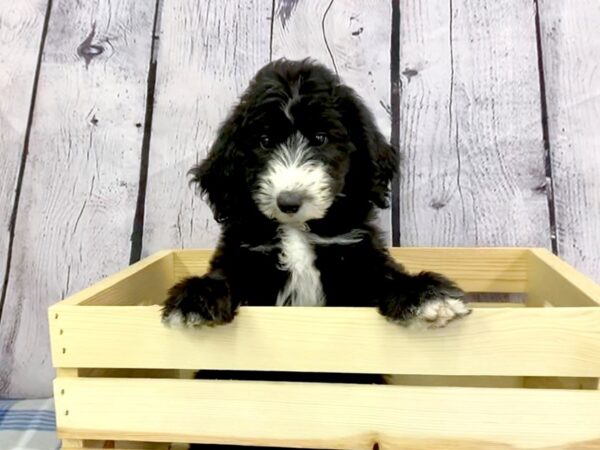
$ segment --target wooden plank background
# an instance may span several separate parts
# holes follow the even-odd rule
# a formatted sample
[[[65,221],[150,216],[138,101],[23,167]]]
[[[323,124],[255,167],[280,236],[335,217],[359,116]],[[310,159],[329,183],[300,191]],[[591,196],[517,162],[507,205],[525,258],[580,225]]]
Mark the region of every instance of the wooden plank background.
[[[168,248],[212,247],[218,237],[219,228],[213,220],[211,210],[186,182],[188,169],[204,158],[219,125],[248,81],[258,69],[269,61],[270,29],[272,0],[246,0],[242,9],[234,2],[175,0],[164,3],[161,20],[156,87],[148,172],[148,187],[145,205],[146,211],[143,230],[143,256]]]
[[[44,312],[51,303],[128,264],[130,252],[130,238],[138,192],[140,150],[142,145],[143,127],[136,126],[144,121],[147,73],[151,54],[154,8],[145,6],[147,2],[79,2],[75,0],[63,0],[52,5],[41,65],[27,158],[24,164],[24,180],[20,192],[8,279],[0,330],[0,394],[19,397],[48,395],[53,372],[48,352],[48,327]]]
[[[592,0],[582,0],[575,5],[551,0],[469,0],[434,0],[420,3],[407,0],[254,0],[243,2],[176,0],[165,2],[45,0],[0,1],[0,259],[0,397],[49,396],[52,375],[45,310],[50,304],[160,248],[213,246],[219,232],[206,205],[187,186],[186,171],[204,156],[218,125],[255,71],[272,58],[313,56],[334,69],[366,99],[382,129],[402,151],[401,174],[394,184],[392,209],[381,214],[379,221],[390,243],[403,246],[436,245],[542,246],[552,249],[583,272],[600,282],[600,132],[596,123],[600,110],[600,36],[600,4]]]
[[[597,31],[600,24],[600,2],[589,0],[580,1],[575,5],[549,0],[539,0],[540,39],[543,58],[547,122],[550,155],[548,167],[554,189],[554,201],[558,253],[585,273],[600,281],[600,128],[597,121],[600,116],[600,36]]]
[[[461,246],[523,245],[550,246],[548,206],[544,185],[543,149],[534,14],[534,4],[529,0],[467,0],[415,2],[407,0],[401,3],[401,9],[407,12],[401,16],[400,55],[401,88],[400,99],[400,147],[404,155],[400,178],[400,243],[404,245]]]
[[[30,113],[39,57],[48,0],[25,0],[21,2],[2,2],[0,5],[3,9],[0,15],[0,94],[2,98],[0,106],[0,272],[9,271],[10,243],[14,231],[13,214],[16,206],[16,193],[20,190],[22,179],[20,172],[22,158],[26,153],[29,139],[28,128],[31,121]],[[0,278],[2,285],[0,301],[0,319],[4,299],[8,272]]]

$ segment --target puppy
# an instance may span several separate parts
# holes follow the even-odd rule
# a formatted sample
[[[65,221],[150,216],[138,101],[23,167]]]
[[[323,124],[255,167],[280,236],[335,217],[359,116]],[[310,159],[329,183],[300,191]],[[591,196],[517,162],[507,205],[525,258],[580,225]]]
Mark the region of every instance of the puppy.
[[[373,222],[376,208],[387,208],[391,181],[398,168],[398,154],[378,130],[372,115],[356,93],[327,68],[310,60],[294,61],[281,59],[268,64],[258,72],[229,116],[221,126],[206,159],[191,170],[192,180],[206,197],[221,228],[220,240],[206,275],[184,279],[172,288],[162,310],[162,320],[166,325],[194,327],[218,325],[232,321],[239,306],[374,306],[388,319],[403,324],[418,321],[433,327],[442,327],[452,320],[466,315],[471,311],[461,299],[463,293],[453,282],[438,274],[427,272],[411,275],[390,257]]]

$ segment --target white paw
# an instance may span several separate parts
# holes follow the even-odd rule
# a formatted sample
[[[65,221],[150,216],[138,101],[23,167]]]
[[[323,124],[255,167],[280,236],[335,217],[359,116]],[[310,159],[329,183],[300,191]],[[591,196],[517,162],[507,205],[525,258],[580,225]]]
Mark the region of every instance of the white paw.
[[[449,322],[453,320],[467,315],[471,313],[471,309],[461,300],[449,297],[445,297],[445,298],[429,300],[425,302],[417,309],[416,318],[425,323],[431,328],[440,328],[445,326]]]
[[[177,310],[173,310],[168,313],[163,315],[162,319],[162,323],[166,326],[170,328],[181,328],[200,327],[209,323],[198,313],[189,313],[184,316],[181,312]]]
[[[173,328],[183,328],[185,325],[185,320],[183,314],[177,310],[173,310],[169,312],[162,315],[162,322],[166,327]]]

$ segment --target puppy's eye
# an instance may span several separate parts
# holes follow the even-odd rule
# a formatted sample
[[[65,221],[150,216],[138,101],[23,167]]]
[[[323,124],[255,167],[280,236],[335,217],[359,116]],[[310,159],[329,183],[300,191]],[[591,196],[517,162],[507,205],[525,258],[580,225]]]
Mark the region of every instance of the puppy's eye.
[[[273,139],[267,135],[262,135],[260,138],[260,144],[262,148],[267,149],[273,148],[274,144]]]
[[[321,146],[327,143],[328,141],[327,137],[325,133],[317,133],[313,136],[312,140],[315,145],[320,146]]]

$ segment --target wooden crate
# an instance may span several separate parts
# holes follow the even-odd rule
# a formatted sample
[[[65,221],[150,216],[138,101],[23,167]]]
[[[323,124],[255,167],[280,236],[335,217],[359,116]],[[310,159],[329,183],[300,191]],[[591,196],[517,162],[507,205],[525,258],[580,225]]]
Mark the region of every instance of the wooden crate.
[[[165,251],[152,256],[49,308],[53,363],[58,370],[54,388],[59,435],[64,439],[63,448],[166,448],[168,443],[204,442],[337,449],[420,449],[510,449],[515,448],[600,449],[600,287],[545,250],[512,248],[402,248],[391,252],[411,270],[436,270],[452,278],[468,293],[525,293],[525,304],[498,303],[475,309],[472,315],[438,330],[408,329],[388,322],[372,308],[309,308],[243,307],[232,325],[191,331],[164,328],[158,313],[167,289],[180,278],[206,271],[211,251],[201,250]],[[188,379],[194,369],[241,369],[245,370],[393,374],[393,385],[365,385]]]

